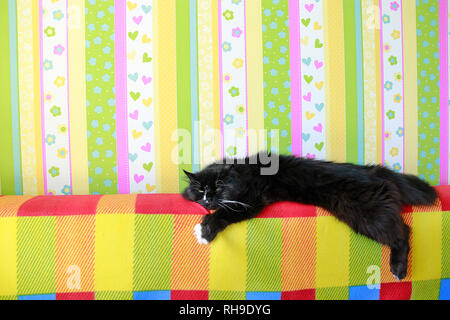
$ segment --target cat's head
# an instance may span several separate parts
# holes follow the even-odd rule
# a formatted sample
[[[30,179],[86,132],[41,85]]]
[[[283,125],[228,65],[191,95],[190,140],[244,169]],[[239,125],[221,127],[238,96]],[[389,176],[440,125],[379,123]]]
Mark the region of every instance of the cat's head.
[[[228,165],[215,164],[207,167],[201,171],[196,173],[192,173],[184,171],[189,181],[189,185],[182,194],[185,199],[196,202],[200,204],[209,210],[214,210],[227,205],[231,201],[238,200],[241,189],[237,176],[233,173],[232,166]]]

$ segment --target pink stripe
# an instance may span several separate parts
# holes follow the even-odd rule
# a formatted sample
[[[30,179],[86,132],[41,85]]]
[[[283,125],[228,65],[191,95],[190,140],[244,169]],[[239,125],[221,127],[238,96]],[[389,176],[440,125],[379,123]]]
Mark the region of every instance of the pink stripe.
[[[291,81],[291,116],[292,154],[298,156],[302,156],[302,119],[301,88],[301,83],[300,79],[301,75],[301,57],[300,34],[300,25],[299,23],[300,19],[299,0],[289,0],[289,8],[290,48],[290,59]]]
[[[402,53],[402,79],[404,79],[404,64],[405,59],[404,56],[403,35],[404,26],[403,21],[403,15],[402,13],[400,14],[401,18],[401,28],[402,32],[401,33]],[[402,82],[402,93],[403,119],[403,127],[404,129],[406,124],[405,121],[405,105],[404,101],[405,93],[405,89],[404,80]],[[403,157],[402,172],[405,172],[405,150],[406,152],[405,145],[405,136],[404,134],[402,138],[403,146]],[[401,0],[400,2],[400,7],[399,11],[403,13],[403,4]]]
[[[223,72],[222,67],[223,69],[222,60],[222,14],[221,1],[218,1],[218,22],[219,44],[219,72],[220,94],[220,119],[221,137],[222,149],[221,147],[222,156],[223,158],[225,153],[224,146],[224,140],[223,107]]]
[[[121,0],[115,0],[115,77],[116,99],[116,122],[117,144],[117,158],[118,180],[118,188],[119,194],[126,194],[130,193],[128,145],[128,121],[127,94],[127,71],[126,48],[126,2]]]
[[[382,8],[382,0],[380,0],[379,7],[380,7],[379,12],[380,10],[380,39],[381,45],[380,43],[381,59],[381,73],[380,71],[381,77],[381,116],[382,132],[381,130],[382,135],[381,148],[383,149],[381,150],[382,156],[382,165],[385,165],[385,128],[384,107],[384,62],[383,45],[383,41]]]
[[[71,153],[70,126],[70,105],[69,100],[70,102],[69,96],[70,92],[69,91],[69,78],[70,80],[69,73],[69,23],[68,19],[69,13],[69,9],[68,0],[66,0],[66,46],[67,68],[67,79],[66,83],[67,87],[67,103],[68,125],[68,144],[69,158],[68,156],[69,162],[69,168],[70,174],[69,176],[70,180],[71,194],[73,193],[72,190],[72,179],[73,181],[72,174],[73,174],[72,169]]]
[[[440,84],[440,159],[440,185],[448,185],[448,163],[449,141],[449,120],[448,103],[449,99],[448,86],[448,1],[439,1],[440,23]]]
[[[247,65],[247,45],[246,24],[246,20],[247,22],[246,15],[246,5],[245,0],[243,4],[244,8],[244,27],[243,25],[244,31],[245,51],[245,63],[246,67],[245,74],[246,97],[246,151],[247,157],[249,154],[249,140],[248,127],[249,129],[248,122],[248,81],[247,70],[248,72]]]
[[[42,0],[39,0],[39,26],[40,32],[39,36],[40,40],[39,39],[40,47],[40,78],[41,100],[41,130],[42,146],[43,168],[43,176],[44,190],[44,194],[47,195],[47,170],[46,159],[45,126],[45,110],[44,95],[43,62],[43,18],[42,14],[43,10],[42,4]]]

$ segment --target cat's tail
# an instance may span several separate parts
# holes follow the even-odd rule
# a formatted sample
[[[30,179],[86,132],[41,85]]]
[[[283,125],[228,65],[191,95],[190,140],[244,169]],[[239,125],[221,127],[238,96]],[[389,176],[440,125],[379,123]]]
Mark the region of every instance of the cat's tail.
[[[403,174],[397,174],[397,175],[393,182],[398,186],[402,199],[402,203],[406,205],[430,205],[435,202],[437,197],[437,193],[435,189],[426,182],[413,175]]]
[[[395,184],[399,190],[400,195],[402,204],[407,205],[431,205],[436,201],[437,197],[437,193],[435,189],[426,182],[413,175],[397,173],[385,167],[381,166],[377,166],[373,168],[377,177],[388,180]]]

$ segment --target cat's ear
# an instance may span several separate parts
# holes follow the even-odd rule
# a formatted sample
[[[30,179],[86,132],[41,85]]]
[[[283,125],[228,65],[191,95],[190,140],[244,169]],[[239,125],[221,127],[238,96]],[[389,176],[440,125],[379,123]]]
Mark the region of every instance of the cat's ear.
[[[183,169],[184,172],[189,179],[191,181],[195,181],[196,179],[196,175],[193,173],[187,171]]]

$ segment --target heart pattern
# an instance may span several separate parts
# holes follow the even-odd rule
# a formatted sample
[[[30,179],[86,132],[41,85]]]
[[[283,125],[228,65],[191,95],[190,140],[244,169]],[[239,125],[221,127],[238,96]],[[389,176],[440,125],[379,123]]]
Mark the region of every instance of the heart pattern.
[[[325,92],[325,73],[324,62],[325,54],[323,46],[324,39],[323,22],[323,4],[322,0],[313,2],[310,0],[300,0],[300,34],[304,35],[307,34],[311,41],[301,41],[301,60],[302,58],[301,71],[302,76],[301,89],[303,94],[302,105],[302,155],[320,159],[325,159],[326,155],[325,144],[325,131],[324,124],[326,123]]]
[[[148,193],[156,191],[155,185],[156,181],[154,166],[155,156],[152,146],[155,142],[154,129],[154,110],[152,105],[154,90],[153,79],[154,75],[152,35],[152,23],[153,13],[151,0],[127,1],[126,23],[128,36],[127,41],[127,45],[128,51],[133,50],[134,54],[133,60],[128,55],[127,64],[127,69],[128,77],[127,81],[128,99],[127,98],[129,115],[128,122],[128,130],[129,134],[128,143],[130,161],[129,172],[130,193]]]

